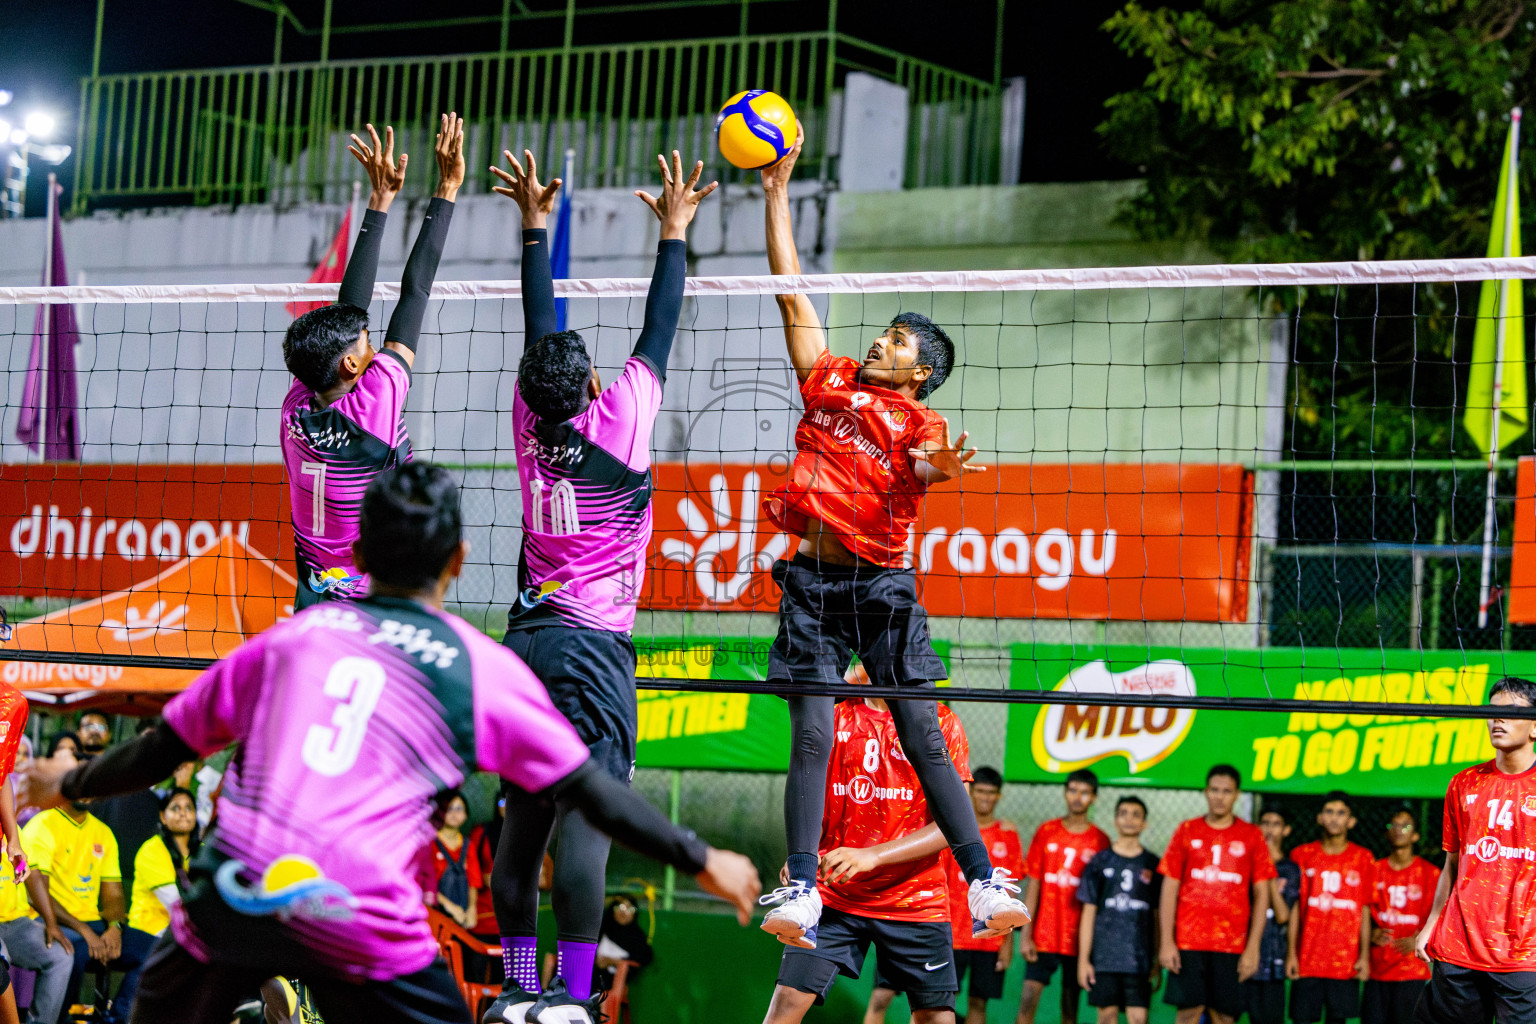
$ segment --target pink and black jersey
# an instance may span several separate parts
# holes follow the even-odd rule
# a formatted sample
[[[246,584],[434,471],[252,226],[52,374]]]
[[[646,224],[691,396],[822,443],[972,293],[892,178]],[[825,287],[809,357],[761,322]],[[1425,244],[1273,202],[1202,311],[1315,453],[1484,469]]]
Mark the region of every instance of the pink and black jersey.
[[[417,877],[417,853],[433,839],[431,799],[478,769],[494,772],[531,792],[545,789],[583,766],[589,751],[549,698],[544,687],[518,658],[462,620],[408,600],[370,597],[354,602],[316,605],[251,640],[209,670],[165,708],[165,724],[203,757],[237,740],[243,745],[225,775],[211,854],[241,861],[251,875],[280,874],[299,864],[344,887],[356,903],[351,920],[293,917],[280,927],[310,952],[322,971],[349,978],[385,980],[426,968],[437,955]],[[195,955],[206,948],[180,906],[171,924],[181,945]]]
[[[338,567],[353,576],[352,545],[358,539],[361,504],[366,488],[378,474],[411,460],[411,450],[403,416],[410,385],[410,369],[399,355],[387,349],[373,357],[354,389],[327,407],[305,385],[295,380],[282,405],[282,450],[290,485],[300,588],[308,587],[311,574]]]

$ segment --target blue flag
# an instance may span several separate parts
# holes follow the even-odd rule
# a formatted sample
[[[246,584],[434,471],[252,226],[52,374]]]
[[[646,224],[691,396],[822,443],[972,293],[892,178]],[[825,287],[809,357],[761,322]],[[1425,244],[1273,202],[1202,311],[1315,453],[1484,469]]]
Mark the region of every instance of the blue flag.
[[[574,169],[574,150],[568,149],[565,154],[562,175],[562,187],[560,193],[560,202],[550,251],[553,280],[569,279],[571,239],[571,203],[572,177]],[[555,300],[557,330],[562,331],[566,330],[567,314],[567,299],[559,298]]]

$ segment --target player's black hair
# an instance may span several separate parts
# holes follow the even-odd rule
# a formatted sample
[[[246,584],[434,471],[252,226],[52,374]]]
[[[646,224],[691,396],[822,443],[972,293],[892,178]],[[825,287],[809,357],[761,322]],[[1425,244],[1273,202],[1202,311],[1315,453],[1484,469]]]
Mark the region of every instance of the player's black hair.
[[[283,344],[284,361],[290,373],[310,390],[317,393],[327,391],[336,385],[339,379],[339,364],[346,351],[354,345],[368,324],[367,311],[345,303],[335,303],[312,310],[295,319],[286,332]]]
[[[443,791],[435,799],[431,822],[434,829],[438,829],[444,826],[448,809],[451,803],[456,799],[463,802],[467,816],[469,807],[468,800],[460,789],[454,788]]]
[[[1208,770],[1206,780],[1207,786],[1214,777],[1222,776],[1232,779],[1236,788],[1241,788],[1242,778],[1238,769],[1232,765],[1223,763],[1215,765]]]
[[[1536,682],[1518,677],[1506,676],[1494,683],[1489,692],[1489,702],[1495,696],[1502,693],[1507,693],[1523,701],[1530,706],[1536,706]]]
[[[1088,769],[1078,769],[1067,775],[1064,785],[1069,785],[1074,782],[1080,782],[1089,785],[1094,793],[1098,793],[1099,781],[1096,773]]]
[[[71,730],[63,730],[51,736],[44,756],[50,758],[56,755],[62,742],[67,739],[72,741],[77,752],[77,757],[84,754],[83,748],[80,743],[77,733]]]
[[[169,851],[173,865],[177,871],[186,871],[185,860],[196,854],[201,846],[197,824],[194,817],[194,824],[191,834],[187,837],[188,845],[188,858],[183,858],[178,844],[168,829],[161,822],[157,827],[157,834]],[[191,790],[184,787],[176,786],[169,790],[159,801],[159,810],[162,815],[176,796],[185,795],[192,803],[195,816],[196,804],[196,796]]]
[[[363,498],[360,521],[360,544],[368,573],[379,583],[407,589],[422,590],[434,587],[462,539],[462,528],[459,489],[448,471],[429,462],[413,462],[379,475],[369,486]]]
[[[93,709],[82,712],[78,720],[81,725],[87,718],[91,717],[100,718],[110,732],[111,726],[111,719],[105,712]]]
[[[1355,800],[1342,790],[1336,789],[1330,791],[1324,795],[1321,806],[1325,807],[1328,803],[1338,802],[1343,803],[1351,815],[1354,815],[1356,810]]]
[[[972,772],[973,784],[989,785],[1000,790],[1003,786],[1003,779],[999,771],[991,767],[982,766]]]
[[[1148,808],[1142,799],[1134,795],[1123,795],[1117,801],[1115,807],[1116,814],[1122,805],[1134,805],[1140,807],[1143,813],[1144,820],[1148,815]]]
[[[929,318],[914,312],[904,312],[899,314],[889,323],[891,328],[902,328],[915,337],[918,343],[917,363],[931,367],[931,373],[918,390],[916,398],[922,400],[942,385],[950,374],[955,361],[955,347],[947,333]]]
[[[1287,806],[1277,801],[1266,800],[1259,815],[1259,819],[1266,815],[1273,814],[1279,817],[1286,826],[1294,825],[1293,815]]]
[[[517,386],[528,408],[543,420],[553,423],[562,423],[581,413],[589,402],[587,391],[592,365],[584,340],[577,331],[562,331],[542,336],[526,349],[519,366]]]

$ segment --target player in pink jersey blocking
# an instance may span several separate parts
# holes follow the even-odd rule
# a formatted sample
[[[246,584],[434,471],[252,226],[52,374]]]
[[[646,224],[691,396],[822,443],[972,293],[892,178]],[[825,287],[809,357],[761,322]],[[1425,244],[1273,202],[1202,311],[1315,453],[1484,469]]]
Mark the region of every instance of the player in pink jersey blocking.
[[[1432,978],[1415,1012],[1418,1024],[1524,1024],[1536,1020],[1536,719],[1497,717],[1489,719],[1489,737],[1497,756],[1491,761],[1463,770],[1452,779],[1444,803],[1443,845],[1448,854],[1438,881],[1428,922],[1416,940],[1415,952],[1432,966]],[[1536,682],[1507,676],[1490,688],[1489,705],[1527,709],[1536,706]]]
[[[1373,894],[1370,909],[1373,922],[1370,952],[1370,973],[1362,998],[1362,1024],[1389,1024],[1411,1021],[1430,975],[1429,967],[1414,955],[1414,940],[1428,919],[1440,870],[1413,851],[1420,838],[1414,813],[1406,807],[1395,813],[1385,829],[1390,855],[1375,862]]]
[[[465,621],[442,611],[443,596],[465,560],[457,486],[444,468],[415,462],[377,477],[363,498],[355,560],[373,575],[371,593],[353,602],[317,605],[263,632],[223,659],[168,704],[160,727],[81,766],[66,754],[34,764],[30,792],[39,806],[148,788],[183,763],[239,742],[224,779],[217,824],[189,868],[191,886],[145,966],[131,1020],[143,1024],[227,1024],[237,1004],[269,977],[303,976],[324,1019],[378,1024],[468,1023],[471,1018],[430,930],[416,872],[417,854],[431,838],[432,799],[476,770],[492,771],[550,800],[567,800],[607,834],[688,873],[735,906],[742,925],[761,886],[747,858],[710,848],[688,830],[677,827],[602,769],[526,665]]]
[[[297,610],[326,598],[347,598],[366,592],[366,580],[352,560],[362,497],[378,473],[409,461],[412,454],[403,416],[424,314],[464,175],[462,119],[450,113],[442,117],[435,149],[440,178],[402,277],[400,298],[386,330],[382,349],[375,351],[367,326],[386,213],[404,180],[407,155],[394,159],[392,128],[386,127],[383,142],[369,124],[370,143],[353,136],[349,149],[367,170],[372,188],[369,203],[336,302],[305,313],[290,325],[282,345],[286,365],[296,379],[282,403],[280,443],[290,485],[298,577]]]
[[[1360,1015],[1360,983],[1368,976],[1371,921],[1366,909],[1374,888],[1374,859],[1366,849],[1347,840],[1356,822],[1350,797],[1337,789],[1326,794],[1317,818],[1324,838],[1295,848],[1290,856],[1301,872],[1299,900],[1289,922],[1286,973],[1291,982],[1290,1016],[1294,1024],[1337,1024]]]
[[[504,644],[530,666],[606,772],[625,785],[633,774],[637,726],[635,678],[637,660],[631,636],[652,531],[650,439],[661,402],[686,279],[686,232],[699,205],[717,186],[698,187],[702,162],[685,175],[680,153],[660,162],[664,185],[659,199],[638,192],[661,221],[658,251],[641,330],[631,356],[613,382],[603,388],[580,333],[559,330],[546,225],[561,182],[540,183],[533,155],[525,150],[526,167],[507,153],[512,172],[492,168],[504,183],[496,191],[517,201],[522,212],[522,275],[526,350],[520,362],[512,410],[523,512],[518,599],[509,613]],[[584,1024],[594,1018],[602,996],[591,989],[604,903],[609,840],[576,809],[507,783],[506,822],[490,881],[506,971],[506,985],[483,1019],[490,1024],[518,1024],[535,1017],[546,1024]],[[539,871],[553,830],[556,836],[552,901],[557,925],[558,977],[542,992],[535,958]]]

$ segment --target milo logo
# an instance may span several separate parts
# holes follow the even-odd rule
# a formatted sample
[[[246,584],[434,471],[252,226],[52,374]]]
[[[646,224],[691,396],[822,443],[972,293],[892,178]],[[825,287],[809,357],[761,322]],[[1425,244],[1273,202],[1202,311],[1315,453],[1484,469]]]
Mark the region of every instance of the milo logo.
[[[1069,772],[1118,755],[1126,760],[1132,773],[1140,772],[1164,760],[1177,749],[1189,733],[1197,713],[1190,709],[1152,706],[1122,707],[1066,704],[1049,706],[1036,717],[1031,745],[1034,760],[1042,770],[1053,773]],[[1059,691],[1162,697],[1195,696],[1195,677],[1185,664],[1172,659],[1155,661],[1124,672],[1112,672],[1102,660],[1075,668],[1054,688]]]

